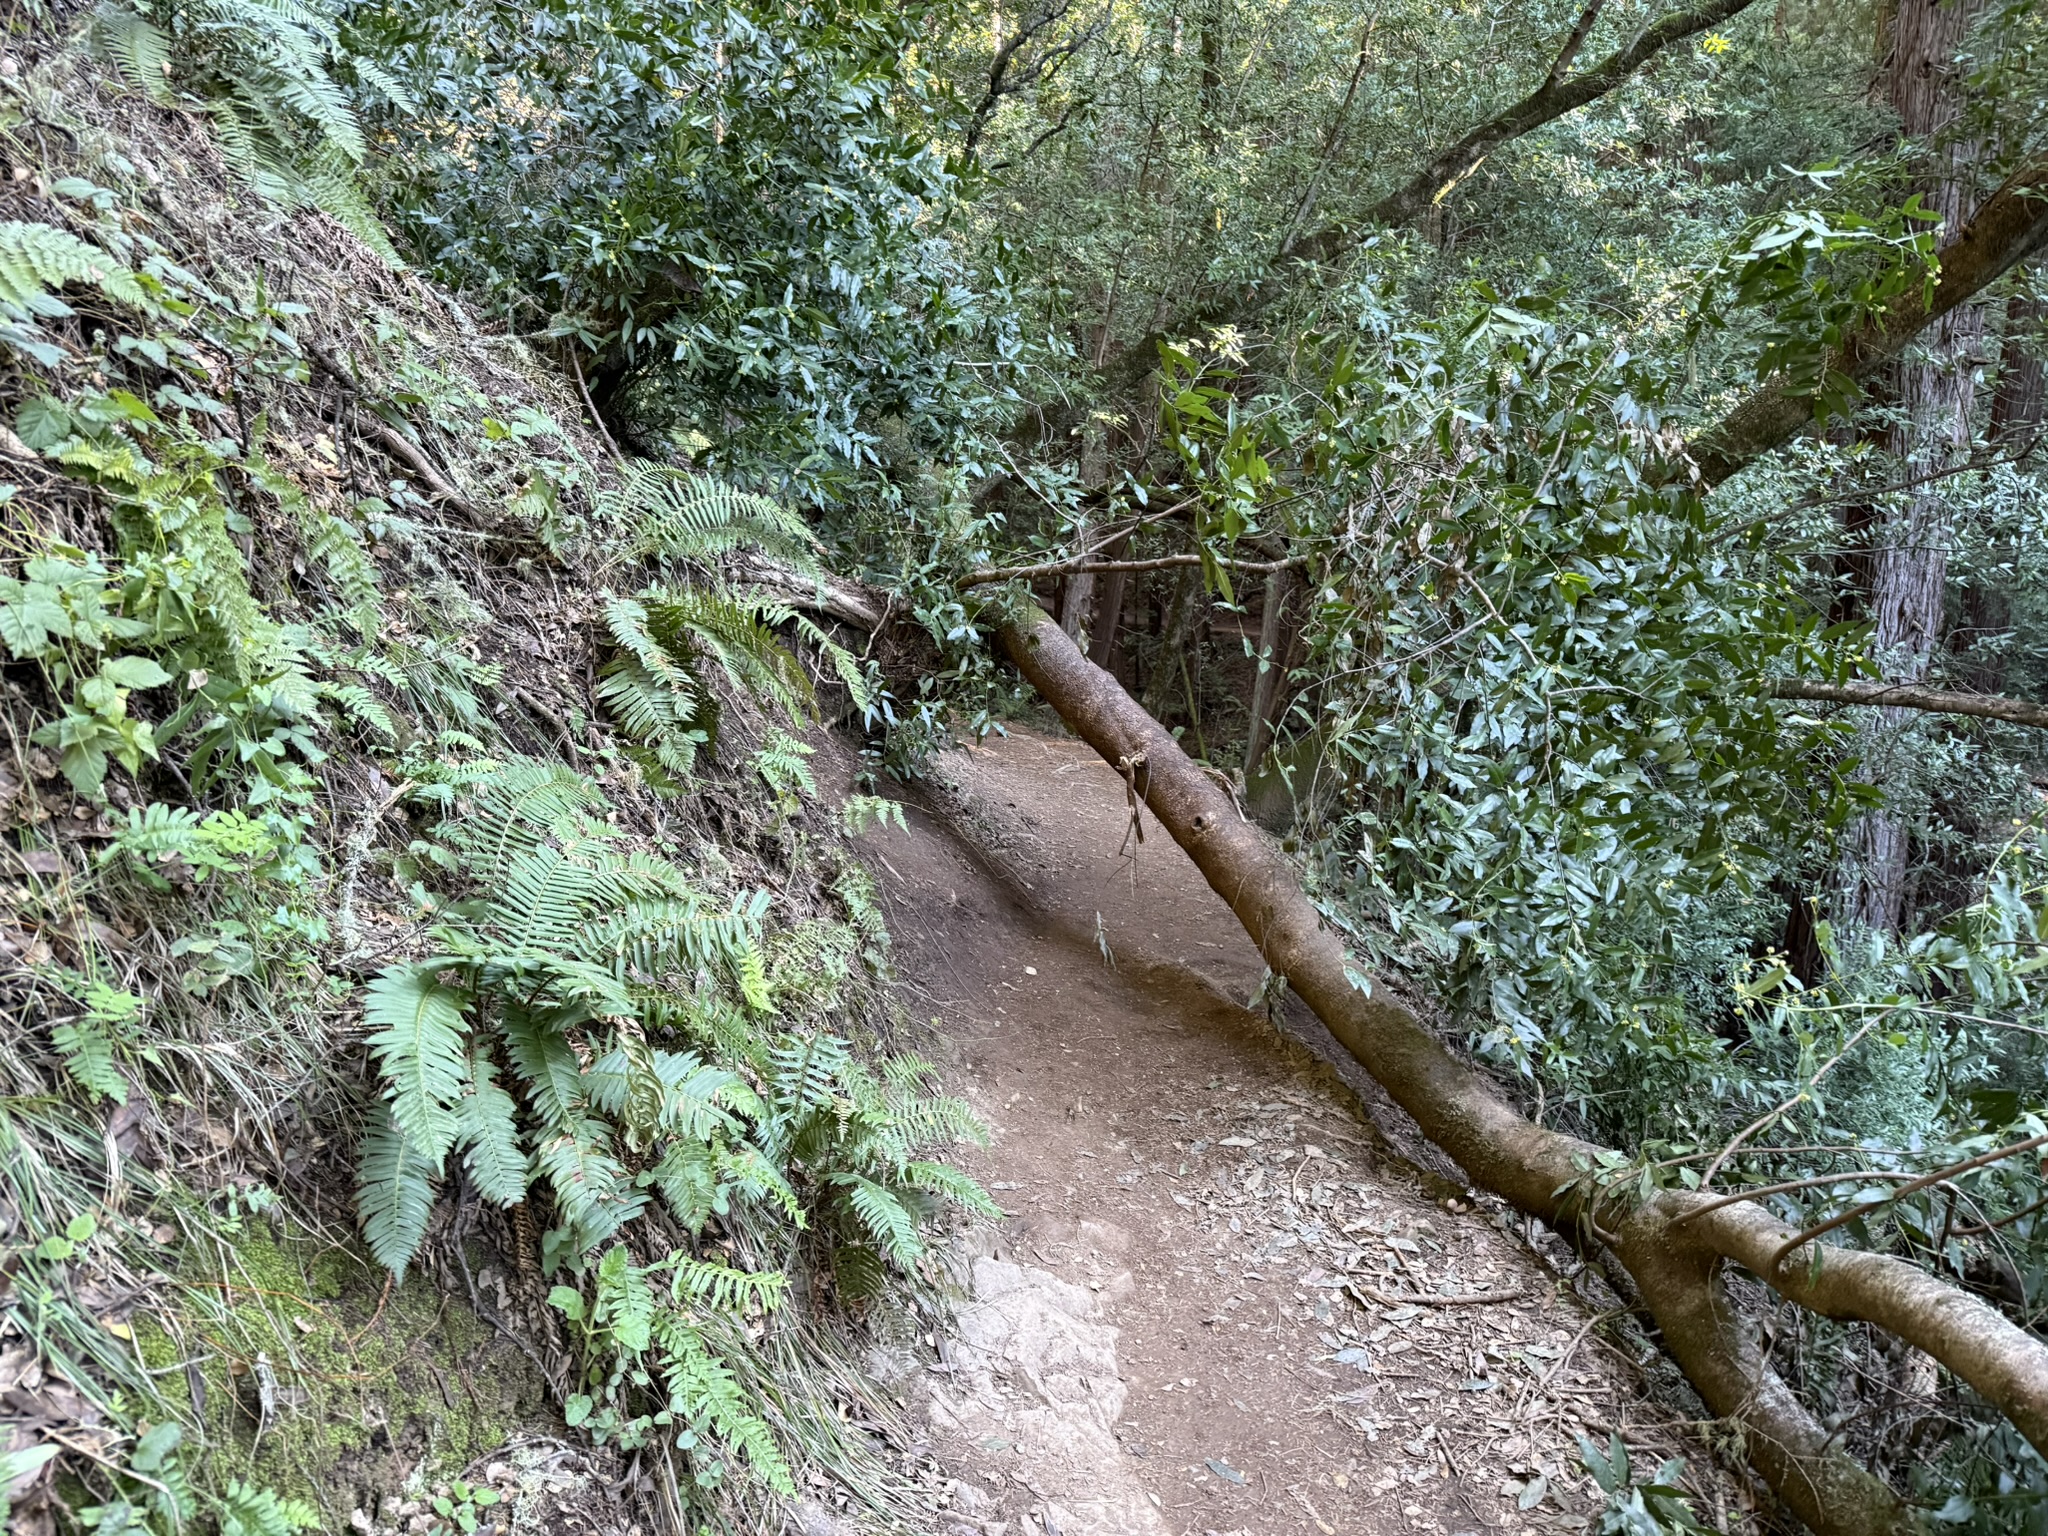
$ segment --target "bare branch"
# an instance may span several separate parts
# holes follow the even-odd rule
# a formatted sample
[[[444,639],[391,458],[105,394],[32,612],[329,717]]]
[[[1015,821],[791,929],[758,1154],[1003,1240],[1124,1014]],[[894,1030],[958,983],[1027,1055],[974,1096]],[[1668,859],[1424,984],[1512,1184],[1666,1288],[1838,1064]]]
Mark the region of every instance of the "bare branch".
[[[963,160],[970,163],[976,158],[985,129],[1004,98],[1020,94],[1049,78],[1057,69],[1100,36],[1108,24],[1106,15],[1065,41],[1018,62],[1031,43],[1066,18],[1072,8],[1072,0],[1045,0],[997,50],[991,62],[988,85],[969,118],[962,145]],[[1064,126],[1072,111],[1071,106],[1054,128],[1040,135],[1033,148]]]
[[[2041,1134],[1926,1174],[1903,1185],[1891,1195],[1893,1201],[1911,1193],[1940,1184],[1959,1174],[1997,1163],[2048,1144],[2048,1134]],[[1798,1232],[1784,1242],[1768,1263],[1773,1274],[1783,1262],[1801,1247],[1865,1214],[1868,1206],[1853,1206],[1848,1210]]]
[[[1305,261],[1327,261],[1352,246],[1366,227],[1404,225],[1452,191],[1498,148],[1607,95],[1671,46],[1730,19],[1747,9],[1755,0],[1708,0],[1702,4],[1666,15],[1637,34],[1631,42],[1569,80],[1562,77],[1591,28],[1601,6],[1589,4],[1557,64],[1539,88],[1470,131],[1368,210],[1357,225],[1332,226],[1293,243],[1282,256]]]
[[[1869,681],[1838,683],[1792,678],[1770,679],[1767,692],[1781,699],[1899,708],[1989,718],[2048,730],[2048,706],[2005,696],[1971,694],[1904,683]]]
[[[1110,572],[1141,572],[1203,565],[1204,557],[1199,553],[1182,553],[1133,561],[1102,561],[1083,558],[1029,565],[988,568],[970,572],[957,579],[955,586],[965,588],[1012,580],[1033,580],[1041,577]],[[1214,564],[1239,572],[1267,573],[1304,566],[1308,557],[1304,555],[1277,561],[1242,561],[1226,558],[1212,557]]]
[[[1604,6],[1604,0],[1589,0],[1551,68],[1546,83],[1552,89],[1562,82],[1583,45]]]

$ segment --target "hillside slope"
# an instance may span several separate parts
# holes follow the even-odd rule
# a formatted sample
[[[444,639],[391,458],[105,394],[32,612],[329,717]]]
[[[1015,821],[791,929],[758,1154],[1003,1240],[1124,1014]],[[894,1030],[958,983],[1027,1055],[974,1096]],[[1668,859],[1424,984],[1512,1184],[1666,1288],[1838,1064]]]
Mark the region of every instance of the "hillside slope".
[[[0,1214],[4,1476],[18,1529],[398,1530],[772,1529],[838,1509],[857,1524],[901,1529],[937,1502],[933,1471],[893,1401],[855,1363],[876,1337],[914,1337],[938,1306],[943,1274],[927,1235],[987,1198],[937,1157],[978,1126],[932,1087],[887,990],[889,940],[853,842],[879,805],[820,794],[805,734],[871,685],[825,633],[719,574],[724,555],[751,546],[803,565],[807,535],[775,508],[667,470],[621,470],[567,382],[521,340],[480,330],[457,304],[316,209],[266,200],[229,166],[221,116],[160,105],[124,85],[83,22],[0,59],[7,176],[0,184],[2,642]]]

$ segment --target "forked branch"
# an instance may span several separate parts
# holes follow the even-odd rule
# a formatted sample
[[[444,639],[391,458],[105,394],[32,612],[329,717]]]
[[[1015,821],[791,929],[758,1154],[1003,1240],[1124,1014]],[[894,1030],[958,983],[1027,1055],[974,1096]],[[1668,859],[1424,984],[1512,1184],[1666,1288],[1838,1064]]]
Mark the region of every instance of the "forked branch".
[[[1374,226],[1398,226],[1410,222],[1468,178],[1499,146],[1524,136],[1609,94],[1670,47],[1748,10],[1755,0],[1709,0],[1702,4],[1668,14],[1641,30],[1632,40],[1579,74],[1566,75],[1602,8],[1589,3],[1549,74],[1537,89],[1469,131],[1369,209],[1357,223],[1333,225],[1294,241],[1282,256],[1307,261],[1327,261],[1354,245],[1362,232]]]

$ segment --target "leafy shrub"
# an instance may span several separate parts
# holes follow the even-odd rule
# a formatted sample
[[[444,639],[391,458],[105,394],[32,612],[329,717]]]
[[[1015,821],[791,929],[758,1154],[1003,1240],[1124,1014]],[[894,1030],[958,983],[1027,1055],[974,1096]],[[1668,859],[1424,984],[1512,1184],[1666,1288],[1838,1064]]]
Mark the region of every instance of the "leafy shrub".
[[[937,106],[934,84],[916,61],[927,11],[869,0],[823,8],[706,0],[654,7],[629,3],[447,6],[425,0],[359,4],[350,19],[355,52],[380,58],[419,102],[417,114],[374,111],[386,201],[407,242],[444,275],[525,330],[546,329],[582,354],[599,404],[626,419],[658,455],[672,430],[699,434],[718,469],[824,496],[858,481],[893,495],[874,468],[952,454],[997,398],[973,360],[1015,352],[1016,340],[976,293],[940,226],[955,203],[956,182],[920,120]]]

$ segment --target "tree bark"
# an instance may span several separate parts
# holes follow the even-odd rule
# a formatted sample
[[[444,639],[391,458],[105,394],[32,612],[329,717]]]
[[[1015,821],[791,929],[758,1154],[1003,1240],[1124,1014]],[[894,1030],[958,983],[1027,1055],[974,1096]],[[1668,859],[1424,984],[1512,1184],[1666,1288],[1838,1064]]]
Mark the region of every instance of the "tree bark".
[[[1963,228],[1973,210],[1976,145],[1953,131],[1962,109],[1957,59],[1979,0],[1901,0],[1889,19],[1889,96],[1905,136],[1931,150],[1932,168],[1919,190],[1945,231]],[[1910,685],[1923,680],[1943,634],[1947,595],[1947,550],[1954,533],[1945,484],[1929,484],[1911,492],[1876,526],[1871,579],[1872,649],[1890,679]],[[1981,304],[1963,302],[1935,319],[1916,350],[1892,363],[1892,394],[1900,414],[1887,446],[1909,474],[1939,474],[1967,455],[1973,436],[1974,371],[1985,328]],[[1863,927],[1897,934],[1905,910],[1910,832],[1898,809],[1886,805],[1858,817],[1844,837],[1843,911]],[[1874,782],[1884,782],[1910,712],[1885,706],[1861,726],[1861,756]]]
[[[1859,681],[1839,684],[1805,679],[1784,678],[1770,681],[1769,692],[1780,699],[1877,706],[1882,708],[1973,716],[2048,729],[2048,705],[1996,695],[1967,693],[1902,683]]]
[[[2008,300],[2004,333],[2001,339],[1999,374],[1994,392],[1988,435],[1995,444],[2024,444],[2040,433],[2043,417],[2044,396],[2048,396],[2048,376],[2035,340],[2048,316],[2048,306],[2027,292],[2015,293]]]
[[[1296,586],[1290,571],[1284,568],[1271,572],[1265,585],[1256,674],[1250,706],[1250,718],[1243,774],[1248,783],[1255,774],[1271,738],[1273,715],[1283,679],[1285,624],[1283,615]]]
[[[1159,647],[1145,685],[1144,706],[1153,717],[1168,718],[1174,711],[1174,702],[1187,690],[1187,653],[1194,642],[1207,596],[1200,574],[1192,568],[1182,568],[1174,580],[1168,604]]]
[[[1821,1536],[1867,1536],[1915,1529],[1913,1513],[1881,1482],[1854,1464],[1779,1378],[1722,1289],[1724,1261],[1739,1263],[1790,1300],[1828,1316],[1869,1321],[1938,1359],[2008,1416],[2037,1448],[2048,1447],[2048,1348],[1988,1306],[1899,1259],[1840,1248],[1780,1252],[1797,1234],[1751,1203],[1718,1206],[1700,1195],[1666,1190],[1633,1207],[1620,1195],[1576,1203],[1572,1193],[1600,1149],[1523,1119],[1482,1072],[1444,1047],[1404,1006],[1365,985],[1301,888],[1295,871],[1149,713],[1086,659],[1044,613],[1028,609],[1002,626],[1001,639],[1028,682],[1105,761],[1129,771],[1153,814],[1234,912],[1265,959],[1420,1126],[1476,1183],[1548,1222],[1584,1221],[1630,1272],[1673,1354],[1714,1413],[1735,1422],[1753,1463],[1792,1510]]]
[[[1116,669],[1123,604],[1130,573],[1121,568],[1103,573],[1096,603],[1095,623],[1090,632],[1089,653],[1104,669],[1114,674]],[[1126,535],[1104,549],[1103,554],[1113,562],[1128,546],[1130,536]]]

